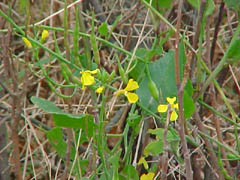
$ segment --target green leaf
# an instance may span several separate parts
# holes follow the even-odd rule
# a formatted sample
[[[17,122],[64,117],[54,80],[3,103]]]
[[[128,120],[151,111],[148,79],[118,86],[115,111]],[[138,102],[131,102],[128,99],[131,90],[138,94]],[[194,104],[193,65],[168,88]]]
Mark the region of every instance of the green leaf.
[[[108,33],[108,26],[105,22],[103,23],[99,26],[98,31],[99,32],[101,36],[107,37]]]
[[[238,40],[234,41],[232,45],[229,50],[228,56],[231,60],[230,61],[231,63],[240,59],[240,52],[238,48],[240,47],[240,39],[236,39]]]
[[[148,144],[144,150],[144,154],[149,154],[155,156],[153,155],[157,155],[163,152],[163,142],[162,140],[160,141],[153,141]]]
[[[157,136],[157,140],[149,143],[144,150],[144,153],[147,154],[155,155],[159,154],[163,152],[163,137],[164,129],[162,128],[157,128],[155,129],[149,129],[149,133]],[[179,146],[179,141],[180,141],[179,137],[174,134],[170,131],[167,131],[167,139],[168,145],[171,149],[173,152],[177,152],[177,150]]]
[[[63,113],[54,103],[49,101],[42,98],[37,97],[33,96],[32,95],[31,100],[33,103],[34,104],[36,105],[43,110],[48,113]]]
[[[87,124],[88,120],[89,122],[93,121],[93,117],[90,115],[76,115],[64,113],[58,114],[60,113],[54,113],[52,114],[53,118],[54,122],[55,122],[56,126],[68,128],[80,128],[85,129],[85,130],[89,128],[88,126],[87,128]],[[91,131],[90,135],[91,133],[92,135],[92,127],[90,127]]]
[[[190,118],[195,111],[195,104],[192,98],[193,92],[193,88],[192,84],[190,80],[188,80],[185,86],[184,91],[183,103],[184,107],[184,118]]]
[[[215,9],[215,4],[213,0],[207,0],[206,7],[206,11],[205,9],[204,15],[207,16],[213,13]]]
[[[31,99],[32,102],[40,108],[46,112],[52,114],[54,122],[55,122],[56,126],[67,128],[81,128],[85,130],[90,137],[93,136],[94,126],[93,117],[92,115],[80,114],[82,115],[77,115],[66,113],[62,111],[53,103],[47,100],[33,96]]]
[[[49,131],[48,130],[46,134],[49,141],[52,146],[54,147],[58,154],[61,158],[65,157],[67,147],[67,143],[64,141],[63,136],[62,129],[57,127],[58,128],[54,128]]]
[[[153,7],[158,10],[161,8],[170,8],[171,2],[173,0],[152,0],[152,7]],[[149,3],[150,3],[150,0],[145,0]]]
[[[149,71],[152,79],[155,83],[159,91],[160,99],[162,103],[166,103],[166,97],[171,97],[176,96],[177,92],[175,76],[174,51],[170,51],[163,56],[163,57],[156,61],[152,63],[149,63]],[[154,101],[147,87],[148,85],[148,78],[145,76],[143,80],[139,85],[139,90],[138,88],[137,93],[139,97],[139,103],[154,112],[158,112],[157,111],[158,102]]]

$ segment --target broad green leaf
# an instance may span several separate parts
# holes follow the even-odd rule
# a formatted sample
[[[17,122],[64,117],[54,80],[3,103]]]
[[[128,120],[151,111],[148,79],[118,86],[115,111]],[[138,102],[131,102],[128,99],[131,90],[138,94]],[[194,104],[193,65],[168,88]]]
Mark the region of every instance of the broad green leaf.
[[[149,63],[149,71],[152,79],[155,83],[159,91],[161,104],[162,103],[166,103],[166,97],[171,97],[176,96],[177,92],[175,76],[175,71],[174,52],[172,51],[167,52],[169,53],[165,53],[165,55],[161,58],[155,62]],[[139,97],[139,103],[140,103],[147,108],[154,112],[158,112],[157,111],[158,102],[154,101],[147,87],[148,85],[148,80],[146,76],[145,76],[143,80],[139,85],[139,90],[138,88],[137,93]]]
[[[155,156],[153,155],[157,155],[163,152],[163,141],[157,140],[159,141],[153,141],[148,144],[144,150],[144,154],[149,154]]]
[[[55,122],[56,126],[68,128],[81,128],[85,130],[87,132],[88,136],[92,136],[93,134],[94,127],[93,116],[84,114],[78,115],[77,115],[66,113],[61,110],[53,103],[47,100],[40,98],[36,97],[32,97],[31,100],[33,103],[46,112],[52,114],[54,122]]]
[[[63,158],[65,156],[67,147],[67,143],[64,141],[63,136],[62,129],[57,127],[58,128],[54,128],[49,131],[48,130],[46,134],[47,136],[47,137],[50,143],[55,149],[60,157]]]
[[[93,132],[93,124],[91,122],[93,121],[93,117],[90,115],[76,115],[64,113],[54,113],[52,114],[53,118],[54,122],[55,122],[56,126],[68,128],[81,128],[88,131],[89,129],[89,132],[92,136]]]
[[[101,36],[107,37],[108,33],[108,26],[105,22],[103,23],[99,26],[98,31],[99,32]]]
[[[43,110],[48,113],[63,113],[54,103],[49,101],[42,98],[37,97],[33,96],[32,98],[31,96],[31,101],[36,105]]]

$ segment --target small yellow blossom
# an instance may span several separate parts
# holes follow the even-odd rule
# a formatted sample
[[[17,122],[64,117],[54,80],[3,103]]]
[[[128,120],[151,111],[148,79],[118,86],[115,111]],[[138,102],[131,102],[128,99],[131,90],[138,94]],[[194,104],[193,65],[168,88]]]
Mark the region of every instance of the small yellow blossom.
[[[128,92],[131,91],[135,90],[139,88],[138,83],[132,79],[131,78],[128,82],[127,87],[126,85],[125,89],[121,90],[118,90],[116,93],[117,96],[121,95],[119,94],[124,94],[127,98],[130,103],[136,103],[138,100],[138,95],[136,93]]]
[[[22,39],[27,47],[30,49],[32,48],[32,44],[31,43],[26,37],[22,37]]]
[[[140,180],[153,180],[154,176],[154,173],[152,172],[147,173],[149,174],[142,174],[140,178]]]
[[[41,40],[43,40],[43,41],[47,39],[49,35],[48,31],[44,29],[42,32],[41,36]]]
[[[99,72],[99,69],[97,69],[92,71],[89,70],[81,72],[82,76],[81,77],[81,82],[83,87],[82,88],[84,91],[85,87],[85,86],[89,86],[95,83],[95,81],[94,76],[91,75],[95,74]]]
[[[178,103],[174,104],[175,100],[176,102],[176,97],[171,98],[169,97],[166,98],[168,103],[169,103],[171,110],[170,121],[174,121],[177,120],[178,116],[177,112],[175,111],[178,110]],[[168,104],[160,104],[158,107],[158,112],[166,112],[168,109]]]
[[[104,88],[105,87],[101,86],[97,88],[96,93],[101,94],[103,92]]]

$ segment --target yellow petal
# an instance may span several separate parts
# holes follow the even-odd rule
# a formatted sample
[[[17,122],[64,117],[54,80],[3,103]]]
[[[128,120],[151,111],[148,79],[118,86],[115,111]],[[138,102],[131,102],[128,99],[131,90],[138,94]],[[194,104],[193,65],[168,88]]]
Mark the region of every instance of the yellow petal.
[[[31,43],[26,37],[22,37],[22,39],[27,47],[30,49],[32,48],[32,44]]]
[[[178,115],[175,110],[173,111],[172,112],[170,116],[170,121],[176,121],[178,117]]]
[[[138,165],[144,164],[143,165],[146,170],[149,168],[149,167],[147,162],[144,157],[141,157],[138,163]]]
[[[136,93],[132,93],[125,91],[128,92],[124,94],[127,96],[129,102],[132,103],[136,103],[138,100],[138,95]]]
[[[161,105],[161,103],[158,107],[158,112],[166,112],[168,108],[168,105]]]
[[[83,72],[81,77],[81,81],[84,87],[85,86],[91,85],[95,83],[94,77],[89,73],[87,72]]]
[[[131,78],[128,82],[128,83],[125,89],[124,90],[128,91],[132,91],[139,88],[138,83],[132,79]]]
[[[47,39],[49,35],[48,31],[44,29],[41,35],[41,39],[43,40]]]
[[[101,93],[103,92],[104,88],[105,87],[101,86],[97,88],[96,93],[102,94]]]
[[[170,98],[171,97],[167,97],[167,101],[170,105],[174,104],[175,100],[176,102],[176,97]]]
[[[152,172],[147,173],[149,174],[143,174],[140,178],[140,180],[153,180],[154,176],[154,173]]]
[[[117,96],[119,96],[121,94],[125,94],[126,91],[124,90],[119,90],[114,94]]]
[[[176,104],[174,104],[174,107],[177,111],[179,108],[178,103]]]

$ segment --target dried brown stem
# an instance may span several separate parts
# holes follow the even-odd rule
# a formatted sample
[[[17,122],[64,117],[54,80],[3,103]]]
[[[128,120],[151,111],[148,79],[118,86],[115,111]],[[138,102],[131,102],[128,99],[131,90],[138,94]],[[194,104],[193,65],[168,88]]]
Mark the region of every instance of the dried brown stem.
[[[177,23],[176,28],[177,30],[175,36],[176,34],[175,53],[176,53],[175,58],[175,66],[176,78],[176,82],[178,90],[178,94],[179,112],[179,129],[178,129],[182,145],[184,157],[185,164],[186,170],[186,179],[188,180],[192,180],[193,178],[192,166],[191,166],[189,150],[188,151],[187,143],[185,137],[185,132],[183,110],[183,90],[179,87],[181,87],[180,77],[179,66],[179,47],[180,31],[182,15],[183,0],[179,0],[177,18]]]
[[[4,47],[5,55],[5,62],[9,61],[8,62],[6,66],[3,68],[6,68],[9,73],[10,77],[12,80],[12,85],[13,89],[11,94],[10,95],[12,99],[12,111],[11,115],[12,123],[11,127],[12,131],[12,135],[13,149],[12,158],[14,166],[15,166],[14,171],[15,175],[17,180],[22,180],[22,175],[20,157],[19,142],[18,131],[18,127],[20,119],[21,111],[21,100],[20,91],[18,87],[17,72],[14,65],[14,62],[10,54],[10,50],[7,48],[10,47],[11,32],[9,30],[6,46]]]

